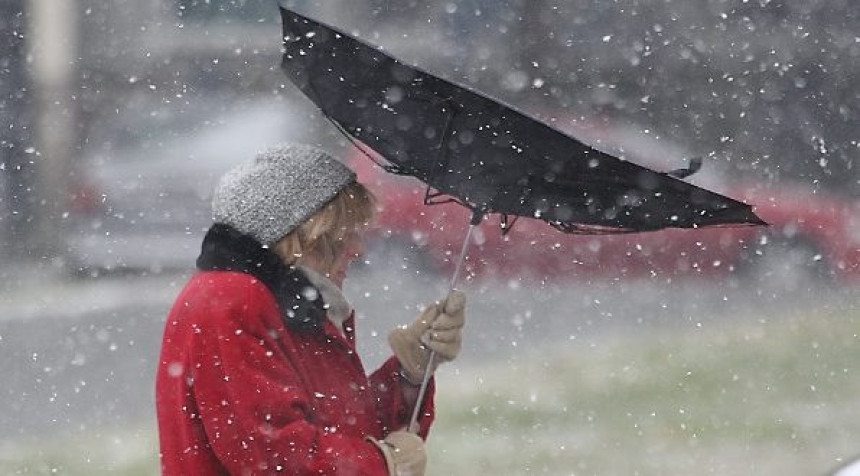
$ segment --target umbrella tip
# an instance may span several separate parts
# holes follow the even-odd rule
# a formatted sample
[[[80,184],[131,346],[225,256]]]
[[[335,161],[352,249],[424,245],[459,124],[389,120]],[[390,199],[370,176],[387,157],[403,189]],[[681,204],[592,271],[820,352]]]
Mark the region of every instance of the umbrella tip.
[[[741,223],[751,226],[763,226],[767,227],[771,226],[770,224],[761,218],[750,209],[748,212],[748,216],[743,219]]]

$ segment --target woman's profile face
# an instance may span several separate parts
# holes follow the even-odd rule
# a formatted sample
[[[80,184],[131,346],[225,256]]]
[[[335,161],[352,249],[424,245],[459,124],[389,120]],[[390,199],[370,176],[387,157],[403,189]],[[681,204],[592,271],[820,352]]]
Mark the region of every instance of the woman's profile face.
[[[364,252],[364,238],[365,230],[361,229],[359,230],[354,230],[346,234],[342,240],[339,253],[334,258],[329,266],[323,259],[313,255],[307,255],[301,260],[302,264],[327,277],[340,288],[346,277],[346,273],[350,263],[361,256]]]
[[[346,235],[340,254],[336,256],[329,273],[329,277],[337,286],[341,288],[346,276],[346,272],[351,262],[361,257],[364,252],[364,230],[354,230]]]

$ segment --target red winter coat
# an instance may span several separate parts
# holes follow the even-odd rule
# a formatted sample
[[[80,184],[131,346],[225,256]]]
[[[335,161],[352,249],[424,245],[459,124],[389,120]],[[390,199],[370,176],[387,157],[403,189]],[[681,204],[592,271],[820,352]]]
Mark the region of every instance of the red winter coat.
[[[410,410],[403,402],[398,362],[392,357],[368,378],[354,347],[354,318],[345,321],[345,338],[327,318],[318,329],[295,331],[287,327],[271,289],[249,273],[231,271],[204,271],[196,273],[180,294],[168,315],[156,382],[156,394],[162,469],[164,475],[268,474],[309,475],[387,475],[384,459],[376,446],[364,439],[369,436],[379,439],[408,424]],[[420,421],[421,434],[425,439],[433,417],[433,388],[429,389]]]

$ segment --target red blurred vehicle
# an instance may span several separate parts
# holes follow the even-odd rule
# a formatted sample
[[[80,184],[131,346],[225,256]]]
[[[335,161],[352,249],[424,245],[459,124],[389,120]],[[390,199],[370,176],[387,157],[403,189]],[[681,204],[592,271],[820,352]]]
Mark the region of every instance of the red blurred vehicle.
[[[283,102],[244,103],[223,111],[224,103],[201,104],[202,111],[186,111],[181,114],[144,115],[137,113],[115,118],[102,132],[105,138],[90,138],[94,147],[83,159],[65,225],[66,261],[73,272],[87,276],[114,269],[150,270],[186,269],[194,264],[204,232],[211,222],[209,205],[216,180],[231,167],[248,159],[258,148],[287,140],[313,140],[306,114],[299,106]],[[501,236],[497,217],[488,217],[473,236],[466,269],[479,278],[568,277],[583,279],[638,277],[668,279],[677,276],[733,276],[793,283],[808,279],[860,281],[860,205],[857,200],[833,198],[800,186],[781,185],[765,188],[757,184],[729,183],[706,161],[703,170],[687,179],[692,183],[756,205],[756,212],[773,226],[664,231],[612,236],[565,235],[539,220],[520,218],[506,238]],[[403,264],[421,272],[428,267],[450,274],[467,229],[470,214],[457,204],[426,206],[423,202],[425,190],[417,179],[392,175],[382,170],[354,147],[347,161],[377,194],[384,209],[379,216],[378,236],[367,245],[388,259],[399,255]],[[661,171],[679,168],[686,151],[635,130],[614,128],[576,130],[576,135],[607,151]]]
[[[560,275],[586,279],[630,277],[671,279],[676,276],[733,277],[767,281],[788,288],[812,281],[860,282],[860,201],[831,196],[797,185],[780,184],[772,187],[737,182],[730,185],[707,162],[701,172],[688,178],[690,182],[754,205],[756,213],[769,223],[771,227],[729,227],[683,230],[675,229],[643,233],[603,236],[564,235],[541,220],[520,218],[508,235],[501,236],[499,218],[488,217],[475,232],[466,266],[467,271],[480,278],[552,277]],[[388,174],[357,150],[348,162],[381,199],[383,209],[379,217],[377,231],[389,239],[384,248],[390,253],[394,241],[413,252],[423,266],[437,267],[442,273],[452,271],[468,226],[470,213],[458,204],[424,205],[425,187],[415,179]],[[683,151],[635,130],[614,129],[591,134],[589,142],[606,151],[658,170],[670,170],[682,166]],[[666,157],[679,159],[674,163],[667,163]]]

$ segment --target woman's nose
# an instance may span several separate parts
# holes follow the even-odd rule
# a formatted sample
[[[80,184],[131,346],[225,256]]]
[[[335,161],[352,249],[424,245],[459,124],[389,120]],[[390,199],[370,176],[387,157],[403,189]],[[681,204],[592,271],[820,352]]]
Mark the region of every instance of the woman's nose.
[[[355,244],[353,251],[353,255],[352,253],[353,258],[358,258],[362,256],[365,252],[365,250],[364,243],[361,241],[357,241],[359,242]]]
[[[348,247],[347,252],[347,256],[351,259],[356,259],[362,256],[365,250],[363,242],[360,240],[351,240]]]

